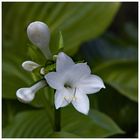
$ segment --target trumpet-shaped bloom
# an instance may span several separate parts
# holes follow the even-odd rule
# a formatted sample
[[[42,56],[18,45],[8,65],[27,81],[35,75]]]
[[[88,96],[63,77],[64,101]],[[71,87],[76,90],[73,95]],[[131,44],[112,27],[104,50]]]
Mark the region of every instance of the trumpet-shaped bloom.
[[[81,63],[75,64],[73,60],[68,56],[64,53],[62,52],[58,54],[56,62],[56,72],[51,72],[46,75],[45,76],[47,82],[52,88],[56,89],[55,98],[55,103],[56,109],[63,107],[69,104],[70,103],[72,103],[75,108],[75,109],[84,114],[88,114],[89,110],[89,100],[87,94],[92,94],[98,92],[101,88],[105,88],[104,84],[101,78],[95,75],[91,74],[91,71],[87,63]]]

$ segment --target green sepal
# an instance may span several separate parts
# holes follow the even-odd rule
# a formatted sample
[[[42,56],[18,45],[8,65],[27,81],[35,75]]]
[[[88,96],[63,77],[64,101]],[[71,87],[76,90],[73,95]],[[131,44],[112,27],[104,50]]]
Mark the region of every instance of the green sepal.
[[[32,71],[32,76],[34,81],[37,81],[43,78],[43,75],[40,74],[40,69],[41,71],[42,66],[41,66],[37,68]]]
[[[54,63],[55,64],[51,64],[46,67],[45,68],[46,75],[48,73],[56,70],[56,64]]]
[[[61,31],[59,31],[59,36],[58,49],[59,52],[64,50],[64,43],[63,36]]]

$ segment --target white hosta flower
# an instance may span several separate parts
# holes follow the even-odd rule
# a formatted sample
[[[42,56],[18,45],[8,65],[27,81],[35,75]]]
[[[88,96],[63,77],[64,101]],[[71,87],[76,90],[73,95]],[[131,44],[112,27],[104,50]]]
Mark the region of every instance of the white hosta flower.
[[[31,61],[26,61],[22,63],[22,66],[24,70],[31,72],[35,69],[39,67],[40,65],[35,62]]]
[[[104,84],[101,78],[95,75],[92,75],[89,66],[85,63],[81,63],[75,64],[71,58],[62,52],[58,54],[56,64],[56,72],[52,72],[48,73],[45,77],[48,83],[52,88],[56,89],[55,98],[55,105],[57,109],[61,107],[63,107],[69,104],[70,103],[72,103],[75,108],[80,112],[84,114],[88,114],[89,108],[89,100],[87,94],[92,94],[98,92],[101,88],[105,88]]]
[[[27,87],[18,89],[16,93],[17,98],[22,102],[27,103],[31,102],[34,98],[37,91],[45,86],[46,86],[46,81],[44,80],[42,80],[40,81],[31,87]]]
[[[49,46],[50,36],[50,32],[48,26],[44,23],[39,21],[35,21],[35,22],[30,23],[27,29],[27,34],[30,41],[35,45],[39,47],[39,48],[45,56],[47,59],[51,57],[51,53],[49,49],[49,48],[48,44]]]

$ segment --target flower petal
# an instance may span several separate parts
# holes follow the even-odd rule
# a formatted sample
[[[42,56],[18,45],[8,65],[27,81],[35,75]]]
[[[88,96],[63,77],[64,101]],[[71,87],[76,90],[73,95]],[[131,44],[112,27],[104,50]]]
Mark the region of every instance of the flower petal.
[[[64,78],[62,74],[57,72],[51,72],[47,74],[46,73],[45,78],[46,80],[49,85],[50,86],[55,89],[59,89],[57,90],[63,89],[64,85]]]
[[[83,93],[79,91],[81,90],[77,90],[75,96],[74,100],[72,100],[72,103],[76,110],[82,113],[87,115],[89,111],[89,100],[87,95],[85,94],[81,94]]]
[[[56,71],[62,71],[67,69],[71,66],[75,64],[71,58],[64,53],[62,52],[60,52],[57,57],[56,66]]]
[[[69,70],[68,69],[65,75],[65,78],[66,76],[68,80],[71,81],[71,85],[72,83],[74,87],[76,87],[80,80],[81,79],[83,79],[85,77],[90,76],[91,71],[90,70],[89,66],[85,63],[81,63],[73,65]]]
[[[105,88],[104,84],[102,80],[99,76],[94,75],[90,75],[90,76],[83,79],[79,82],[78,88],[80,88],[81,89],[83,93],[88,94],[90,94],[98,92],[101,88]]]
[[[68,90],[64,89],[62,90],[57,90],[55,94],[55,103],[56,109],[61,108],[59,107],[63,107],[67,105],[71,102],[70,94]]]
[[[40,65],[32,61],[26,61],[22,63],[22,66],[24,70],[32,72],[30,71],[32,71],[38,67],[40,66]]]

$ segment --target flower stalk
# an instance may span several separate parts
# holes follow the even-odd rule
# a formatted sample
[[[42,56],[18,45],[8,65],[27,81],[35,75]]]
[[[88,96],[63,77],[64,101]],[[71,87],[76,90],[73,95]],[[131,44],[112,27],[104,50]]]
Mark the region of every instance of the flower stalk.
[[[59,132],[61,131],[61,109],[59,108],[60,109],[56,109],[54,106],[54,122],[55,120],[54,127],[54,131]]]

